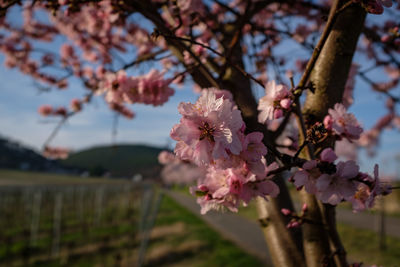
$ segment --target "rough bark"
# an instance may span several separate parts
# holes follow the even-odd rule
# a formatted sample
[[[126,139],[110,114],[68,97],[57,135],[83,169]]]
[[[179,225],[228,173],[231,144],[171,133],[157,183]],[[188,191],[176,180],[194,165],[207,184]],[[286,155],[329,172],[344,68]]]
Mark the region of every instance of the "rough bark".
[[[275,198],[269,198],[267,202],[261,198],[257,198],[257,209],[261,226],[268,246],[272,261],[274,266],[279,266],[290,267],[288,266],[298,267],[305,266],[304,257],[302,252],[301,237],[301,229],[293,229],[289,230],[285,227],[289,221],[287,216],[283,216],[280,209],[285,208],[290,210],[294,210],[292,203],[284,200],[290,197],[285,182],[282,177],[278,176],[273,180],[277,183],[281,190],[279,197]]]
[[[364,23],[365,13],[361,7],[355,5],[346,9],[338,16],[331,32],[313,69],[310,80],[315,89],[315,93],[308,92],[307,97],[303,111],[307,123],[311,124],[317,120],[321,121],[327,113],[328,109],[333,107],[335,103],[341,102],[345,85],[358,39]],[[303,201],[309,205],[308,215],[318,223],[323,223],[324,225],[315,225],[305,224],[303,228],[304,242],[304,250],[307,266],[321,266],[322,262],[338,266],[345,266],[345,255],[338,235],[336,231],[336,225],[333,207],[324,206],[313,196],[303,192],[302,197]],[[334,5],[341,5],[346,1],[335,1]],[[331,12],[330,17],[334,14]]]
[[[307,97],[303,111],[306,116],[306,120],[314,118],[320,120],[327,114],[328,109],[333,107],[335,103],[341,102],[345,85],[358,39],[364,23],[365,15],[365,11],[359,6],[352,6],[343,11],[337,19],[327,41],[324,46],[320,56],[317,61],[312,72],[310,81],[315,87],[315,93],[308,92]]]

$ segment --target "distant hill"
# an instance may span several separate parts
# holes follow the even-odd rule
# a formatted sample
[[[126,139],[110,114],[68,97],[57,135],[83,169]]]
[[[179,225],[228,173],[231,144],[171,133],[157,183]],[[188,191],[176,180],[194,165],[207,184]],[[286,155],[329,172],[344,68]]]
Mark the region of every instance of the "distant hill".
[[[31,170],[37,171],[56,172],[73,172],[74,170],[63,168],[65,167],[60,166],[59,162],[55,160],[50,160],[44,157],[32,149],[27,147],[24,145],[5,137],[0,136],[0,168],[8,169]]]
[[[161,167],[157,160],[158,154],[164,149],[145,145],[114,145],[112,146],[101,146],[79,151],[69,155],[69,157],[61,162],[62,166],[72,167],[76,167],[88,170],[88,171],[97,175],[108,172],[115,177],[131,177],[135,174],[141,173],[144,177],[157,178]]]

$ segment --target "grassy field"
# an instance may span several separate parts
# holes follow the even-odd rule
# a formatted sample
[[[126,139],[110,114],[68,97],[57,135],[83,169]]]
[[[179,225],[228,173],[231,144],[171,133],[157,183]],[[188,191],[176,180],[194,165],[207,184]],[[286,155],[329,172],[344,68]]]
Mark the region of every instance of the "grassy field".
[[[113,180],[85,178],[47,174],[0,170],[0,189],[9,195],[0,194],[0,266],[136,266],[140,244],[140,207],[139,198],[142,193],[126,191],[127,180]],[[247,254],[230,242],[224,239],[216,232],[210,229],[203,221],[180,206],[166,195],[162,200],[159,212],[150,236],[149,244],[145,259],[145,266],[261,266],[261,261]],[[41,205],[35,244],[32,244],[32,220],[34,196],[39,188],[45,188],[50,184],[54,186],[50,189],[44,189],[41,194]],[[56,238],[54,234],[57,228],[55,220],[55,207],[56,197],[61,191],[63,195],[60,226],[59,251],[54,257],[53,249]],[[110,191],[104,191],[101,202],[101,213],[98,212],[98,191],[96,184],[101,188],[118,188]],[[26,185],[13,191],[6,190],[11,185]],[[86,188],[83,193],[76,189]],[[72,185],[74,190],[68,189]]]
[[[76,176],[69,175],[65,175],[49,173],[34,172],[10,170],[0,169],[0,186],[13,185],[51,185],[74,184],[88,184],[111,183],[126,183],[130,181],[123,179],[90,178],[84,178]]]
[[[146,266],[189,266],[194,267],[233,266],[264,266],[261,262],[252,256],[247,254],[230,242],[224,239],[216,232],[208,227],[204,222],[168,197],[164,197],[153,233],[153,240],[149,248]],[[158,232],[165,232],[165,235],[159,235]]]

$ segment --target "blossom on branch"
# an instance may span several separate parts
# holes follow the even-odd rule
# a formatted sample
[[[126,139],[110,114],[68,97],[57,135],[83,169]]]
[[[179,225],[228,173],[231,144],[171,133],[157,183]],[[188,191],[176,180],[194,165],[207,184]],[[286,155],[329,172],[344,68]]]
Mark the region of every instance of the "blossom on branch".
[[[135,77],[131,76],[129,77],[124,70],[121,70],[116,73],[107,72],[104,76],[103,80],[100,83],[100,88],[97,93],[100,94],[105,93],[105,98],[108,103],[115,103],[120,104],[127,103],[131,104],[136,103],[149,104],[147,105],[159,106],[168,101],[169,97],[173,95],[175,91],[168,86],[172,81],[172,79],[164,79],[163,73],[153,69],[145,75]]]
[[[212,166],[207,169],[207,173],[204,179],[199,181],[199,186],[192,188],[192,192],[198,196],[197,202],[201,205],[201,213],[204,214],[212,209],[217,210],[222,210],[226,208],[236,213],[241,202],[245,206],[254,198],[258,196],[265,198],[268,196],[276,197],[279,193],[279,188],[274,182],[267,178],[268,171],[275,169],[278,165],[274,164],[269,166],[263,178],[256,175],[249,171],[244,165],[236,168],[219,169]]]
[[[348,161],[344,162],[339,162],[336,166],[336,171],[332,174],[324,173],[317,179],[316,185],[318,190],[317,197],[319,199],[324,203],[328,203],[332,205],[337,205],[343,200],[349,198],[354,194],[356,190],[355,185],[352,179],[358,176],[359,168],[354,161]]]
[[[183,116],[179,124],[175,125],[171,131],[171,137],[178,142],[184,142],[192,152],[192,161],[199,165],[206,165],[220,158],[228,158],[228,153],[239,155],[242,150],[242,145],[240,139],[242,132],[244,123],[240,112],[231,101],[222,97],[217,98],[214,92],[210,90],[204,90],[195,104],[187,103],[180,103],[178,109]]]
[[[277,119],[282,117],[285,111],[289,110],[293,101],[291,92],[289,90],[285,85],[281,84],[276,84],[274,80],[268,82],[265,88],[266,95],[259,100],[258,109],[260,112],[258,116],[258,121],[261,123],[266,123],[274,119]]]
[[[347,111],[343,104],[336,103],[333,109],[329,109],[329,114],[324,119],[324,125],[327,130],[331,130],[338,136],[346,138],[350,141],[359,139],[361,134],[363,130],[359,123],[353,114],[347,112]]]

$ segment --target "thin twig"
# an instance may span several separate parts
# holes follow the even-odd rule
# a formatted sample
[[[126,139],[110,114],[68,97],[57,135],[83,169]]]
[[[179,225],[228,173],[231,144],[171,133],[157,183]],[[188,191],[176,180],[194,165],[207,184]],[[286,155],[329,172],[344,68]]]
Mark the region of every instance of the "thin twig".
[[[307,143],[309,143],[306,139],[301,146],[300,146],[298,150],[294,156],[294,159],[297,159],[303,148],[309,144]]]
[[[62,126],[66,123],[70,116],[72,116],[73,111],[72,113],[70,113],[65,116],[59,121],[57,125],[53,130],[50,135],[46,140],[43,145],[43,148],[46,148],[51,141],[53,140],[60,130]]]
[[[244,70],[239,66],[235,64],[228,58],[224,56],[224,55],[213,48],[209,46],[191,39],[189,38],[179,37],[165,34],[161,33],[163,37],[171,39],[173,39],[190,42],[190,43],[201,46],[204,48],[209,50],[215,54],[223,58],[233,67],[246,77],[254,81],[262,87],[264,88],[265,86],[262,82]],[[189,50],[187,51],[192,54],[194,54]]]

